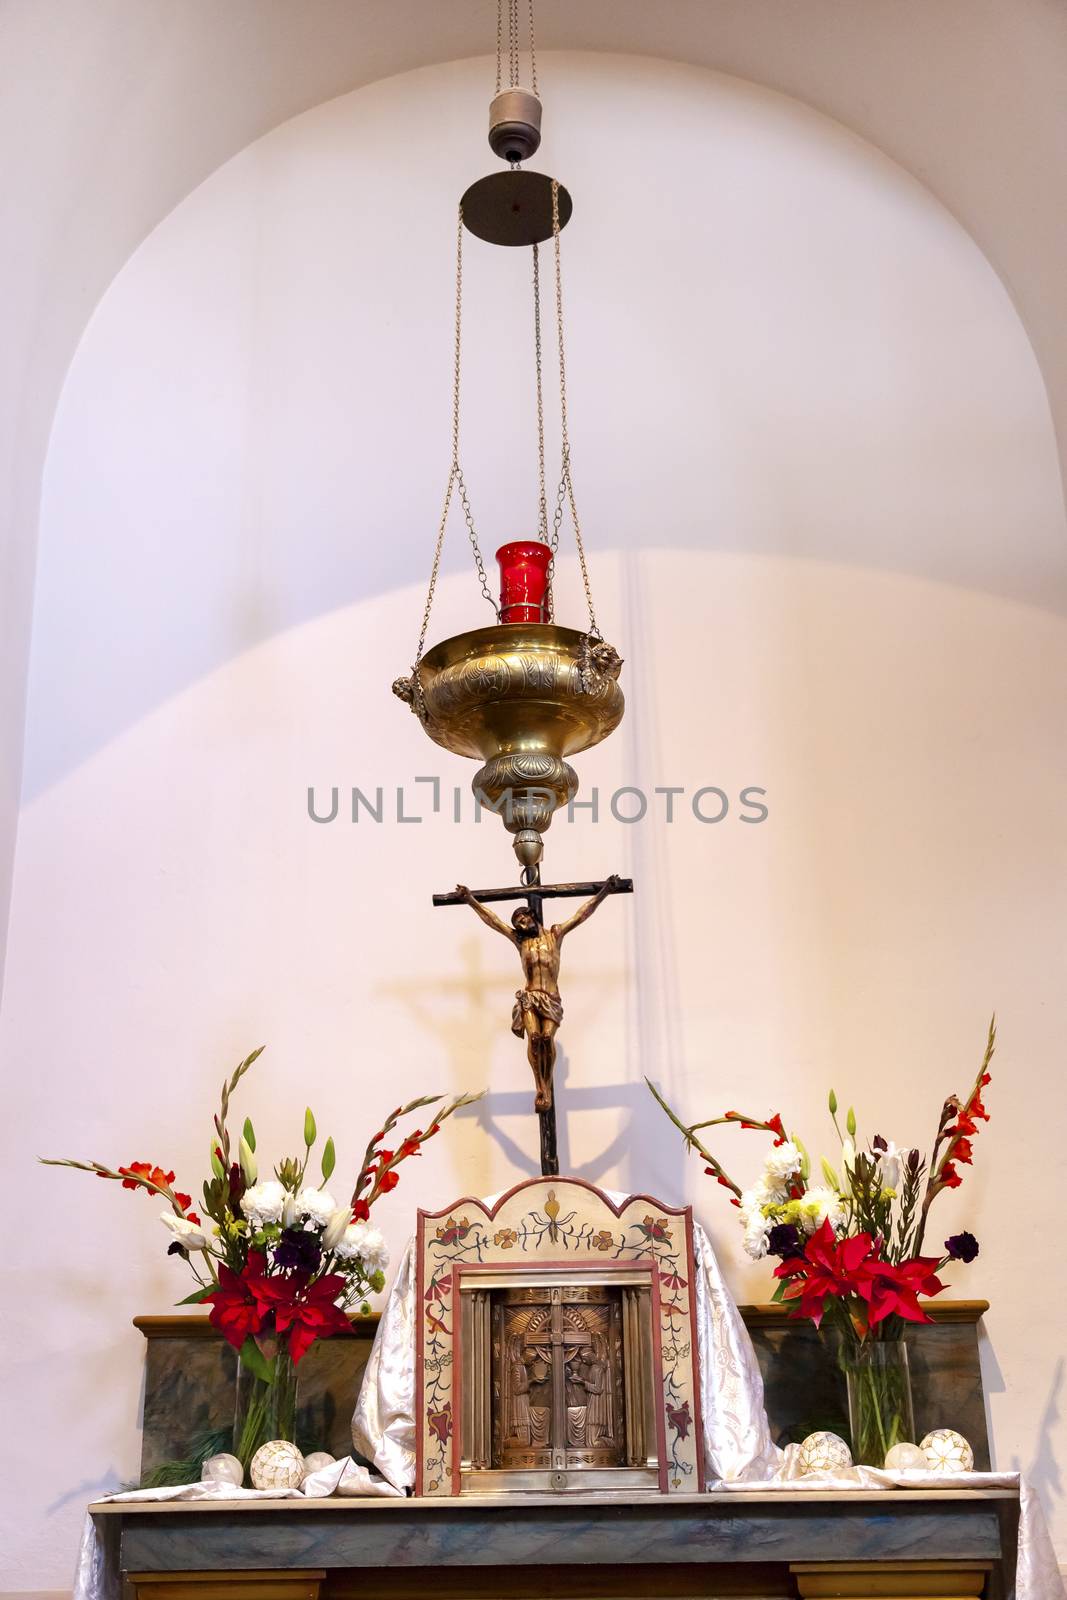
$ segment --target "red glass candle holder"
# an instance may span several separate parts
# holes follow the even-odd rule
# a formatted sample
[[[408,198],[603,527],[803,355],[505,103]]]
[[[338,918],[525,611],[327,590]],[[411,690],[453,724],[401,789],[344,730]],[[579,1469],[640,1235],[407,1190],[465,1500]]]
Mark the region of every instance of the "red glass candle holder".
[[[503,546],[495,553],[500,569],[500,623],[509,624],[548,622],[549,618],[549,594],[548,571],[553,554],[546,544],[534,541],[516,541]]]

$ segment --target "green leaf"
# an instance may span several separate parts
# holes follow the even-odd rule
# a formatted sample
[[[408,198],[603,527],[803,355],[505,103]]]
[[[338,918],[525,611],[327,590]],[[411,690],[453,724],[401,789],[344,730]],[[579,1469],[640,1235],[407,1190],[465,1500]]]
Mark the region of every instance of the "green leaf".
[[[780,1303],[782,1302],[786,1286],[786,1280],[782,1279],[777,1282],[776,1287],[771,1297],[772,1303]]]
[[[854,1138],[856,1133],[857,1126],[857,1122],[854,1110],[851,1106],[847,1114],[846,1125],[849,1136]]]
[[[179,1306],[201,1303],[214,1291],[215,1286],[210,1284],[198,1289],[175,1304]]]
[[[253,1376],[269,1384],[273,1384],[275,1377],[274,1363],[267,1360],[258,1346],[253,1336],[249,1335],[239,1349],[239,1358],[242,1363]]]
[[[838,1108],[838,1103],[835,1091],[831,1088],[828,1101],[829,1109],[831,1116],[835,1116]]]
[[[256,1149],[256,1141],[252,1122],[250,1118],[246,1118],[243,1126],[242,1135],[252,1152],[254,1153]]]
[[[334,1142],[332,1136],[327,1139],[322,1158],[322,1176],[323,1182],[327,1182],[335,1169],[336,1158]]]
[[[309,1150],[314,1145],[317,1134],[315,1119],[309,1106],[305,1111],[304,1134],[304,1141],[305,1145]]]

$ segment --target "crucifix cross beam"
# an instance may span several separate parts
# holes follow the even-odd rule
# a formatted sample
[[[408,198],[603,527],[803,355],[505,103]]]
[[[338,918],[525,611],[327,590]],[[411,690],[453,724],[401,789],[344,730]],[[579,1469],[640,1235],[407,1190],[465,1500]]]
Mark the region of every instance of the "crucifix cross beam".
[[[633,880],[616,877],[608,880],[579,882],[543,886],[539,881],[523,886],[470,891],[472,895],[480,904],[525,899],[529,908],[543,926],[543,900],[551,898],[581,898],[595,896],[603,891],[609,893],[633,893]],[[432,902],[435,907],[470,903],[465,895],[457,890],[433,895]]]
[[[542,1175],[559,1175],[555,1102],[552,1078],[556,1055],[555,1035],[564,1017],[558,982],[561,943],[568,934],[587,920],[608,895],[633,892],[633,880],[612,876],[603,881],[542,885],[535,867],[528,883],[515,887],[473,891],[459,884],[454,891],[433,895],[434,906],[467,904],[486,925],[506,938],[519,952],[525,986],[516,992],[511,1025],[513,1034],[527,1041],[527,1053],[535,1083],[535,1108],[539,1116]],[[545,927],[543,901],[555,899],[585,898],[585,902],[567,921]],[[527,905],[514,913],[510,927],[490,909],[490,902],[504,902],[524,899]]]

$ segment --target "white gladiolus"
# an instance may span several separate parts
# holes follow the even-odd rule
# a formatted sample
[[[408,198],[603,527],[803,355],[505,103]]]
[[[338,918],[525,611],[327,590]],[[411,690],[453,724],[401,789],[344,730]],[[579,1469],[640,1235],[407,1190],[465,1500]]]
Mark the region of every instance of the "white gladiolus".
[[[306,1188],[301,1190],[296,1199],[296,1210],[298,1215],[304,1218],[306,1222],[316,1227],[325,1227],[329,1222],[333,1213],[337,1210],[337,1202],[325,1189]]]
[[[388,1254],[383,1236],[378,1229],[365,1222],[357,1222],[347,1226],[341,1239],[334,1252],[343,1260],[360,1260],[368,1273],[386,1269],[388,1262]]]
[[[241,1209],[244,1215],[252,1225],[261,1227],[265,1224],[279,1222],[286,1199],[286,1192],[282,1184],[275,1180],[266,1180],[247,1189],[241,1199]]]
[[[169,1210],[160,1213],[160,1219],[185,1249],[201,1251],[207,1249],[208,1239],[198,1224]]]
[[[342,1240],[351,1221],[351,1212],[349,1207],[341,1207],[334,1210],[331,1214],[322,1238],[322,1247],[325,1252],[335,1251]]]

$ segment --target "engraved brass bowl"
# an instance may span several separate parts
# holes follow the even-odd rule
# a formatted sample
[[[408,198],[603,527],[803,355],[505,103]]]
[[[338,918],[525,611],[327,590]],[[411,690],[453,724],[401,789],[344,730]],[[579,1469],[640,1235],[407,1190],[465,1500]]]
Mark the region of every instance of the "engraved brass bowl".
[[[523,623],[480,628],[440,642],[423,657],[419,669],[423,725],[431,739],[454,753],[483,760],[472,786],[479,798],[501,812],[506,828],[516,836],[516,853],[525,865],[533,866],[541,855],[540,834],[549,826],[553,813],[576,794],[579,780],[565,758],[598,744],[618,726],[624,712],[624,698],[617,680],[621,662],[611,647],[578,631],[553,624]]]

